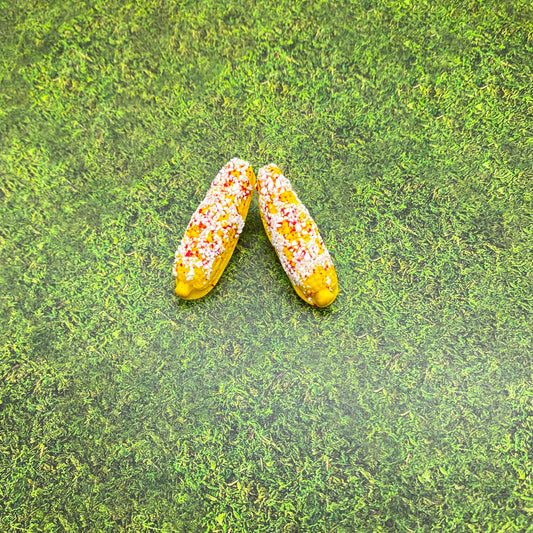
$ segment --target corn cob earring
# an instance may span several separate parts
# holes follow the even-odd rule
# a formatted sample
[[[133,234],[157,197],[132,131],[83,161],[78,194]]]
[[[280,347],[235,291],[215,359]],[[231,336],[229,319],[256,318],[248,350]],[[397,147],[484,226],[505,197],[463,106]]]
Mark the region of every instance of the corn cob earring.
[[[181,298],[191,300],[201,298],[215,287],[230,259],[244,225],[251,201],[255,184],[255,175],[248,162],[235,158],[230,161],[222,168],[214,179],[204,199],[193,214],[180,245],[176,253],[173,272],[176,279],[175,293]]]
[[[334,301],[338,294],[338,282],[336,272],[329,254],[314,222],[307,209],[294,192],[289,181],[276,166],[272,164],[259,169],[256,184],[261,217],[266,232],[296,293],[307,302],[318,307],[326,307]]]

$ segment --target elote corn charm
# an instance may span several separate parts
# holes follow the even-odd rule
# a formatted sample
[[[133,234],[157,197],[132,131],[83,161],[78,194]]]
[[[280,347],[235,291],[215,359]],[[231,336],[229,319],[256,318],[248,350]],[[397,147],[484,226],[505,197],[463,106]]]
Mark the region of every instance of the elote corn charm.
[[[298,198],[293,190],[289,181],[276,166],[271,164],[260,169],[256,184],[261,217],[267,234],[297,294],[308,303],[318,307],[325,307],[331,304],[338,294],[338,282],[336,272],[329,254],[319,233],[316,225],[305,206]]]
[[[244,225],[251,201],[255,184],[255,175],[248,162],[234,158],[223,167],[213,181],[204,199],[192,216],[183,238],[176,252],[173,273],[176,278],[176,294],[181,298],[191,300],[203,297],[216,285],[230,259]]]

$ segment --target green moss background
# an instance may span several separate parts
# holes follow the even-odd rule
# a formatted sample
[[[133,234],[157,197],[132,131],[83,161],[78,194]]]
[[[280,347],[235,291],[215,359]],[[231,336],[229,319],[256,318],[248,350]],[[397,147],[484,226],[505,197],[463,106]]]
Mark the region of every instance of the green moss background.
[[[375,0],[343,1],[53,1],[0,1],[0,527],[1,531],[300,532],[533,532],[533,385],[532,381],[533,311],[533,9],[530,1]],[[255,200],[234,256],[215,290],[198,302],[182,302],[173,295],[172,260],[187,223],[220,167],[235,155],[251,162],[255,169],[271,162],[279,164],[316,220],[337,267],[342,292],[328,310],[313,309],[295,295],[263,231]]]

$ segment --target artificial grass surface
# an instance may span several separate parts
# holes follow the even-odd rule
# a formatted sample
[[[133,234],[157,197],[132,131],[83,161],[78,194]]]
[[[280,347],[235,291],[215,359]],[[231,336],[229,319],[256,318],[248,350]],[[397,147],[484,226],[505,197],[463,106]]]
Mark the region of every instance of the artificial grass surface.
[[[533,10],[529,1],[224,2],[220,1],[176,2],[33,2],[18,0],[0,4],[0,185],[1,197],[0,528],[4,531],[368,532],[449,531],[533,531],[532,451],[533,446],[532,309]],[[172,259],[189,219],[219,168],[234,155],[249,160],[256,169],[272,161],[279,164],[314,217],[338,268],[341,292],[333,306],[323,311],[306,306],[294,293],[264,233],[255,200],[235,253],[217,288],[201,301],[182,302],[173,295]]]

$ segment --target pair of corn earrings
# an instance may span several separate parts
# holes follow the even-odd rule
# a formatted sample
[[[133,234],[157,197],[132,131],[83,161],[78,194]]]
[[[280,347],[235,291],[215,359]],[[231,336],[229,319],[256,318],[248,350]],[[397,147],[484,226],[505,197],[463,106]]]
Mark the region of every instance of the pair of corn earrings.
[[[325,307],[331,304],[338,294],[338,280],[331,258],[315,223],[305,206],[298,198],[289,181],[276,166],[271,164],[260,169],[256,178],[252,168],[248,162],[235,158],[228,162],[220,171],[213,181],[205,197],[192,216],[175,256],[173,273],[176,279],[175,293],[181,298],[191,300],[203,297],[216,285],[230,259],[243,228],[255,188],[257,189],[261,218],[266,232],[296,293],[309,304],[318,307]]]

